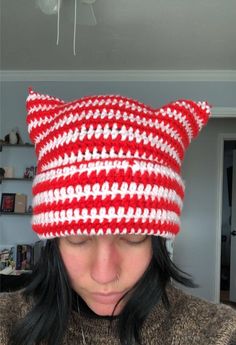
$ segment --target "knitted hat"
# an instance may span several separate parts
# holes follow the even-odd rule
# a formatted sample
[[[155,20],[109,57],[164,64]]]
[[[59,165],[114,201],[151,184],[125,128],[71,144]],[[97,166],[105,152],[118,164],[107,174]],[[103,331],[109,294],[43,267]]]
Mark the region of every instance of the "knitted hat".
[[[29,135],[35,146],[38,161],[37,174],[33,182],[33,207],[32,228],[40,238],[49,238],[79,234],[93,235],[98,234],[140,234],[157,235],[171,238],[179,232],[180,224],[180,217],[184,195],[184,184],[180,174],[184,154],[192,139],[196,137],[203,126],[207,123],[210,113],[210,106],[205,102],[196,102],[189,100],[178,100],[156,109],[132,99],[116,95],[89,96],[70,102],[46,95],[42,95],[31,90],[27,99],[27,119]]]

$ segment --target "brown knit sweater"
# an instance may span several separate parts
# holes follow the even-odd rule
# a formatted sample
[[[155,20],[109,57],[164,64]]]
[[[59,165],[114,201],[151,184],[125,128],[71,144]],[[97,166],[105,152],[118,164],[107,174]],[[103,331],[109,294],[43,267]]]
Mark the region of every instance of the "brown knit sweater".
[[[142,345],[236,345],[236,311],[225,305],[216,305],[192,296],[187,295],[180,290],[170,286],[167,290],[171,305],[169,313],[164,307],[161,302],[154,308],[145,322],[142,329],[141,334]],[[108,330],[110,324],[108,320],[103,318],[92,319],[84,317],[73,311],[69,322],[69,326],[66,331],[63,345],[83,345],[81,329],[82,327],[86,345],[120,345],[119,341],[116,336],[115,327],[112,332]],[[29,309],[29,305],[25,302],[20,291],[19,292],[5,293],[0,294],[0,345],[7,345],[9,334],[18,319],[24,316]],[[117,319],[114,323],[116,326]]]

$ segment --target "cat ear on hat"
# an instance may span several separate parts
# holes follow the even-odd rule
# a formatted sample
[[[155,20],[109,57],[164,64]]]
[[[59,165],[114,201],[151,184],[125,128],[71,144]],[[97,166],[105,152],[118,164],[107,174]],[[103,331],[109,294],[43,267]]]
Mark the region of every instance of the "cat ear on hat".
[[[50,122],[54,120],[57,115],[57,112],[52,112],[52,110],[61,105],[65,104],[65,101],[55,97],[43,94],[36,92],[31,88],[29,88],[29,92],[28,96],[26,100],[26,108],[27,112],[26,123],[27,121],[29,135],[32,142],[35,143],[35,139],[43,129],[45,127],[47,127]]]
[[[211,114],[211,106],[206,102],[197,102],[190,100],[177,100],[166,105],[159,109],[158,109],[156,113],[159,119],[163,120],[168,122],[169,126],[173,128],[176,134],[176,138],[182,143],[186,150],[192,140],[196,138],[202,129],[207,123]]]

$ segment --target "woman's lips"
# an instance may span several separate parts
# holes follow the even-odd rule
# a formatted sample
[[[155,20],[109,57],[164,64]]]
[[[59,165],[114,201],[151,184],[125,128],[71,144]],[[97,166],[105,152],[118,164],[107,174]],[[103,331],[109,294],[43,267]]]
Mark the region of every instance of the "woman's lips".
[[[95,302],[105,304],[113,304],[118,302],[120,298],[125,294],[123,293],[110,293],[106,294],[100,293],[92,293],[92,297]]]

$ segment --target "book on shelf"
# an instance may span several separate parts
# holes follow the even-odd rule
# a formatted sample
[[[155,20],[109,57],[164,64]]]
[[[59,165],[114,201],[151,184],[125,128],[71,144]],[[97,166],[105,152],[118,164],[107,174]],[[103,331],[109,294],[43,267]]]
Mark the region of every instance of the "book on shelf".
[[[15,262],[15,258],[16,256],[15,252],[16,250],[15,246],[11,245],[7,245],[9,246],[1,246],[0,251],[0,271],[4,270],[5,268],[10,266],[14,266]]]
[[[36,241],[38,242],[27,244],[27,243],[8,246],[0,246],[0,274],[13,274],[23,272],[31,272],[34,267],[40,258],[42,249],[44,245],[44,241]],[[10,268],[12,268],[13,273],[7,273],[10,272]]]
[[[16,270],[32,270],[33,264],[33,249],[32,245],[26,244],[19,244],[17,245],[16,254]]]

